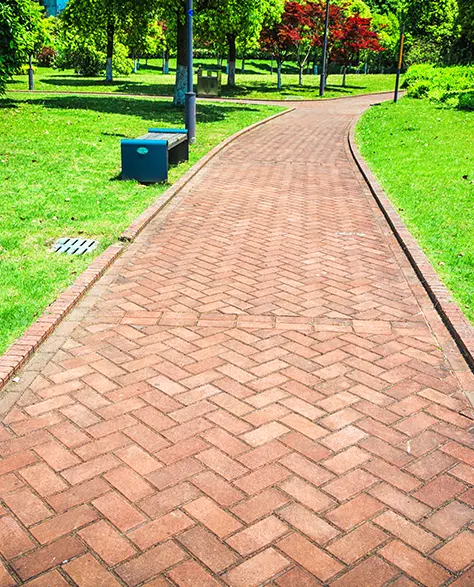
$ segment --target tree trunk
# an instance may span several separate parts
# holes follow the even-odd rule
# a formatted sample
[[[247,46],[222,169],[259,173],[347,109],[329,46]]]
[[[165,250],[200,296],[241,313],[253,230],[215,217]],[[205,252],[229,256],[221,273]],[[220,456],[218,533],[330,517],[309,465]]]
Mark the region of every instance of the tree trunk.
[[[303,78],[304,64],[300,64],[299,67],[299,85],[302,86],[303,84]]]
[[[187,91],[187,31],[183,11],[178,8],[177,19],[177,64],[173,102],[175,106],[183,107],[185,104],[185,95]]]
[[[30,53],[29,59],[28,80],[29,90],[32,91],[34,90],[34,78],[33,61],[33,57]]]
[[[163,62],[162,73],[165,74],[169,74],[169,61],[170,55],[169,50],[170,49],[166,48],[163,53]]]
[[[278,90],[281,90],[282,88],[282,64],[283,63],[279,62],[277,64],[277,86]]]
[[[271,57],[270,70],[270,74],[273,75],[273,56]]]
[[[245,72],[245,58],[242,58],[242,60],[241,73],[244,74]]]
[[[113,82],[113,68],[112,63],[114,46],[115,24],[113,18],[109,16],[107,27],[107,45],[106,76],[106,82]]]
[[[347,69],[346,65],[343,69],[343,76],[342,83],[342,87],[346,87],[346,77]]]
[[[228,59],[228,86],[235,87],[236,83],[235,81],[236,67],[236,39],[235,35],[229,35],[227,36],[229,48]]]

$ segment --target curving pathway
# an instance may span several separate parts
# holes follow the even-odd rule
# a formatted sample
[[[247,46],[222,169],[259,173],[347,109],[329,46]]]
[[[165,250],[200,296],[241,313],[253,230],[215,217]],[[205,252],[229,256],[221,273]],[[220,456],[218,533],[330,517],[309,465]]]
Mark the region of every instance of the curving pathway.
[[[347,148],[347,127],[375,98],[364,97],[321,103],[298,103],[296,110],[241,137],[209,163],[135,241],[37,353],[11,387],[25,392],[0,426],[0,586],[29,585],[36,587],[92,586],[289,587],[473,586],[474,453],[461,382],[467,383],[465,365],[361,179]]]

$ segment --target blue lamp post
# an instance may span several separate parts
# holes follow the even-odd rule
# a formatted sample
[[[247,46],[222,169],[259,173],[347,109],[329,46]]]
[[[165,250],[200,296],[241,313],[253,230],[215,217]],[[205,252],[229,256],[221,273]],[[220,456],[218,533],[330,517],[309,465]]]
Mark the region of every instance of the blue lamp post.
[[[322,64],[320,82],[320,87],[319,94],[321,97],[324,96],[326,81],[327,55],[328,40],[329,22],[330,0],[326,0],[325,25],[323,43]]]
[[[194,91],[193,50],[193,18],[194,14],[193,9],[193,0],[186,0],[186,8],[187,12],[186,16],[187,22],[187,71],[188,75],[187,92],[185,98],[185,124],[188,131],[188,139],[190,143],[194,143],[196,139],[196,95]]]

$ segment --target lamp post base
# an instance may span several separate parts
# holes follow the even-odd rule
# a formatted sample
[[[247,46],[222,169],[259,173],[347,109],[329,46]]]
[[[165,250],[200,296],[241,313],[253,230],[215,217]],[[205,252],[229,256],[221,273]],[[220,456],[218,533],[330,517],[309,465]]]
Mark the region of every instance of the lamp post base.
[[[185,126],[188,131],[188,139],[189,143],[194,143],[196,140],[196,94],[193,92],[187,92],[185,96]]]

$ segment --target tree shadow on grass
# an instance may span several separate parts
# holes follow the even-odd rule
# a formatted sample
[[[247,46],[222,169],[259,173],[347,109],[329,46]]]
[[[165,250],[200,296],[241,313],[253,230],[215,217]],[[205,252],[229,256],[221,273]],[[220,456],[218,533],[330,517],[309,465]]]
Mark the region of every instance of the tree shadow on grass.
[[[271,72],[271,63],[266,61],[248,60],[246,63],[246,69],[262,70],[260,72],[254,71],[248,73],[262,74],[267,75]],[[298,74],[298,69],[294,66],[284,63],[282,66],[282,74]],[[273,73],[276,74],[277,70],[277,65],[276,61],[273,61]]]
[[[289,99],[297,97],[302,98],[313,97],[311,94],[318,95],[319,91],[319,82],[313,85],[305,84],[301,86],[297,84],[283,84],[282,90],[277,91],[276,80],[274,84],[254,84],[247,86],[238,86],[234,87],[224,86],[222,95],[223,97],[244,98],[255,93],[266,94],[270,95],[264,99],[271,99],[271,94],[277,93]],[[354,90],[363,90],[368,89],[364,86],[359,86],[346,84],[346,86],[327,84],[325,90],[335,93],[339,93],[343,95],[353,95]],[[277,96],[275,99],[278,100]]]
[[[108,82],[102,79],[88,78],[79,78],[75,76],[69,77],[58,77],[44,78],[40,80],[42,84],[54,86],[58,88],[66,87],[86,88],[90,91],[96,90],[101,92],[103,88],[112,89],[112,93],[114,92],[136,94],[157,95],[173,95],[173,83],[149,83],[140,81],[139,77],[129,81],[119,80]]]
[[[184,123],[184,109],[173,106],[171,101],[152,99],[118,97],[108,94],[103,97],[95,96],[62,96],[29,98],[25,100],[15,100],[7,99],[1,102],[6,102],[6,107],[13,108],[25,103],[36,105],[40,104],[46,108],[56,109],[93,111],[106,114],[117,114],[140,117],[150,124],[152,120],[159,120],[161,125],[182,127]],[[227,103],[205,103],[199,102],[197,106],[197,120],[198,124],[214,123],[225,119],[233,112],[255,111],[259,109],[250,105],[235,105]]]
[[[6,97],[0,97],[0,110],[5,109],[16,108],[18,107],[18,103],[16,101]]]
[[[147,64],[143,62],[140,62],[140,64],[138,72],[139,73],[144,70],[152,72],[162,73],[162,65],[157,65]],[[175,68],[170,67],[169,70],[170,74],[175,72]]]

